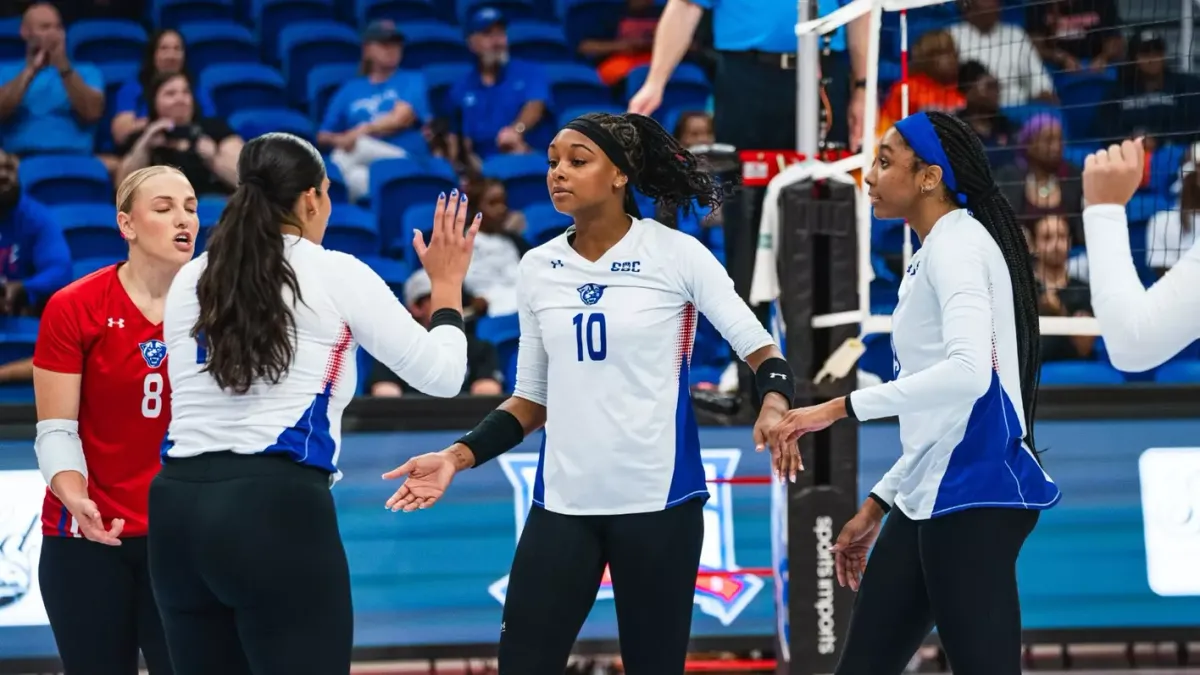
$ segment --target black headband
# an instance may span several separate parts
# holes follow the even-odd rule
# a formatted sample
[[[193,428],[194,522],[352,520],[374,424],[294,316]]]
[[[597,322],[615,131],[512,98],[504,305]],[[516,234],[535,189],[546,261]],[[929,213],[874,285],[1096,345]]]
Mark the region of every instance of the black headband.
[[[612,134],[597,122],[581,117],[567,123],[563,128],[577,131],[590,139],[606,154],[616,167],[624,173],[630,179],[631,183],[635,183],[635,175],[623,147]]]

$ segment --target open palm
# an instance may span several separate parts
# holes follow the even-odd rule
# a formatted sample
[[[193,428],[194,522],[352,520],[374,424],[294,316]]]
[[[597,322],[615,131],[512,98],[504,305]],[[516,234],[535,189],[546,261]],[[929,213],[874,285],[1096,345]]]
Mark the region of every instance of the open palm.
[[[879,534],[881,527],[879,520],[859,514],[845,524],[835,544],[831,549],[835,556],[835,569],[839,585],[844,587],[848,585],[852,590],[857,591],[867,563],[867,557]]]
[[[399,467],[383,475],[388,480],[405,477],[405,481],[384,506],[394,512],[401,510],[409,512],[431,506],[443,495],[450,484],[456,471],[452,462],[442,453],[428,453],[411,459]]]

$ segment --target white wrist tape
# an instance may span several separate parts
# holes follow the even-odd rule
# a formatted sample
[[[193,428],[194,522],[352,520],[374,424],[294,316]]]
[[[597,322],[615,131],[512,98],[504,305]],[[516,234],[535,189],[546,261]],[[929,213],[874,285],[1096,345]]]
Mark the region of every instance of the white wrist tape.
[[[40,470],[48,486],[56,474],[65,471],[77,471],[87,478],[88,472],[81,441],[78,434],[78,420],[52,419],[38,422],[36,428],[35,450]]]

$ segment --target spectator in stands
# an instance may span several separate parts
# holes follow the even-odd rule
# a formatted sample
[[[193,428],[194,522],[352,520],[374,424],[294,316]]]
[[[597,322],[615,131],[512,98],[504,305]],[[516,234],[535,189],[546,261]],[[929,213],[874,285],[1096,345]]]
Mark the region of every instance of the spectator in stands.
[[[966,101],[959,89],[959,62],[954,40],[947,31],[936,30],[925,33],[917,40],[911,51],[912,64],[908,86],[908,114],[926,111],[954,112],[964,107]],[[902,107],[902,85],[898,82],[890,89],[881,112],[879,129],[881,134],[905,117]]]
[[[179,168],[191,183],[198,195],[230,195],[238,184],[237,161],[244,142],[222,119],[198,115],[190,76],[185,72],[157,76],[149,91],[148,100],[152,101],[149,124],[142,131],[134,133],[127,141],[118,173],[118,182],[134,171],[152,165],[169,165]]]
[[[1001,166],[1011,163],[1014,158],[1009,148],[1015,138],[1017,129],[1011,119],[1002,113],[1000,102],[1000,87],[996,77],[979,61],[969,61],[960,67],[959,78],[960,87],[965,99],[965,106],[958,112],[958,116],[968,123],[983,142],[988,151],[989,160],[993,166]]]
[[[501,394],[503,376],[499,369],[497,352],[493,346],[476,338],[468,331],[467,338],[467,372],[462,391],[463,395],[494,396]],[[405,301],[412,316],[424,326],[428,327],[432,316],[431,294],[432,288],[428,274],[422,269],[413,273],[405,283],[404,290]],[[420,392],[406,383],[385,366],[375,361],[370,373],[368,390],[370,395],[382,397],[423,396]]]
[[[1004,106],[1015,106],[1027,104],[1032,100],[1055,101],[1052,79],[1024,27],[1001,21],[1001,0],[959,0],[959,7],[964,20],[947,28],[956,45],[960,62],[978,61],[999,80],[1000,88],[999,105]]]
[[[1089,286],[1084,282],[1071,276],[1068,270],[1069,253],[1071,248],[1070,226],[1066,218],[1059,216],[1045,216],[1034,223],[1030,234],[1033,244],[1032,252],[1035,258],[1034,273],[1039,295],[1039,311],[1042,316],[1061,317],[1092,317]],[[1043,336],[1041,340],[1042,362],[1092,358],[1095,336]]]
[[[497,316],[517,313],[516,294],[518,262],[530,247],[518,233],[526,227],[523,213],[508,208],[504,184],[496,179],[485,178],[471,183],[468,193],[468,202],[472,211],[479,210],[482,214],[482,221],[475,242],[474,252],[464,285],[468,292],[482,302],[472,303],[476,310]]]
[[[0,316],[38,316],[51,295],[71,281],[72,263],[69,250],[60,226],[46,207],[22,192],[19,180],[17,157],[0,150]],[[27,382],[32,381],[32,358],[0,364],[0,383]]]
[[[998,183],[1022,223],[1027,227],[1046,216],[1059,215],[1067,217],[1074,241],[1082,241],[1082,177],[1080,169],[1063,158],[1063,130],[1061,120],[1049,113],[1041,113],[1028,120],[1017,135],[1015,159],[1011,164],[998,168],[995,174]]]
[[[1035,47],[1043,62],[1066,71],[1078,70],[1085,65],[1091,70],[1099,71],[1120,60],[1124,51],[1120,30],[1121,24],[1115,0],[1047,0],[1029,3],[1028,8],[1027,29]]]
[[[1200,221],[1200,173],[1196,169],[1195,157],[1197,148],[1193,147],[1192,156],[1182,169],[1178,204],[1173,208],[1157,212],[1149,219],[1146,237],[1146,265],[1160,276],[1176,264],[1182,255],[1193,247],[1197,240],[1196,231]]]
[[[472,12],[465,24],[468,46],[476,57],[475,68],[451,88],[447,99],[457,120],[456,131],[466,144],[466,151],[483,158],[499,153],[528,153],[531,149],[524,136],[544,119],[551,96],[548,78],[538,64],[509,58],[505,16],[495,8],[483,7]]]
[[[432,117],[426,82],[421,72],[399,70],[403,55],[404,37],[391,21],[379,20],[369,24],[363,34],[362,56],[359,76],[343,84],[329,102],[318,136],[318,144],[324,148],[334,148],[331,158],[342,172],[351,198],[357,200],[369,191],[369,164],[381,159],[428,155],[428,145],[421,129]]]
[[[116,93],[115,114],[111,123],[111,134],[118,148],[126,144],[130,136],[145,129],[150,120],[148,103],[143,92],[150,90],[159,76],[183,72],[193,75],[186,67],[186,47],[182,37],[176,30],[164,29],[154,33],[148,42],[137,77],[125,83]],[[218,114],[215,105],[204,89],[194,92],[195,101],[203,117],[214,117]]]
[[[579,42],[578,51],[582,56],[597,63],[598,76],[606,84],[614,87],[621,84],[633,69],[651,62],[653,44],[660,13],[653,0],[627,0],[624,12],[620,15],[615,15],[611,25],[597,26],[593,34],[606,36],[606,39],[586,39]]]
[[[474,211],[477,207],[482,213],[482,221],[480,233],[507,233],[520,236],[524,232],[526,225],[525,214],[518,210],[510,209],[507,202],[507,194],[503,182],[490,178],[482,178],[470,183],[467,190],[469,203]],[[521,249],[522,255],[526,249]]]
[[[91,154],[94,144],[94,125],[104,114],[104,83],[101,71],[89,64],[72,64],[67,55],[65,33],[59,12],[49,3],[37,3],[29,7],[23,15],[20,31],[28,49],[25,61],[0,65],[0,126],[0,147],[17,155],[52,153]]]
[[[681,113],[674,129],[673,134],[683,147],[691,149],[698,146],[711,145],[715,142],[713,122],[712,116],[705,112],[695,111]]]
[[[1094,133],[1099,139],[1117,141],[1131,137],[1135,134],[1155,137],[1166,143],[1190,143],[1197,135],[1195,112],[1200,109],[1195,100],[1200,93],[1200,78],[1190,74],[1177,72],[1168,65],[1165,39],[1152,30],[1143,30],[1132,38],[1129,45],[1129,62],[1118,67],[1118,75],[1096,115]]]

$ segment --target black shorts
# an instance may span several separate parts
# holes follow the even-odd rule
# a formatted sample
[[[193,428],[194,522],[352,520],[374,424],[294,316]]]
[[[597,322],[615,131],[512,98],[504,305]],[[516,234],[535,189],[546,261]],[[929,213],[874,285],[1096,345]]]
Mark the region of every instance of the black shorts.
[[[150,568],[170,650],[178,675],[346,675],[350,670],[353,623],[348,566],[340,536],[327,473],[295,463],[283,456],[214,454],[168,461],[152,484],[150,494]]]
[[[499,675],[563,675],[573,645],[595,601],[606,565],[610,568],[619,629],[622,660],[627,675],[680,675],[684,672],[698,569],[704,533],[703,500],[695,499],[659,512],[605,516],[574,516],[557,514],[536,506],[531,508],[514,555],[504,607],[499,650]]]
[[[137,675],[139,649],[151,675],[171,675],[172,671],[159,615],[151,589],[146,537],[123,538],[121,546],[113,547],[80,538],[48,536],[43,539],[38,572],[41,593],[65,672],[69,675]]]

